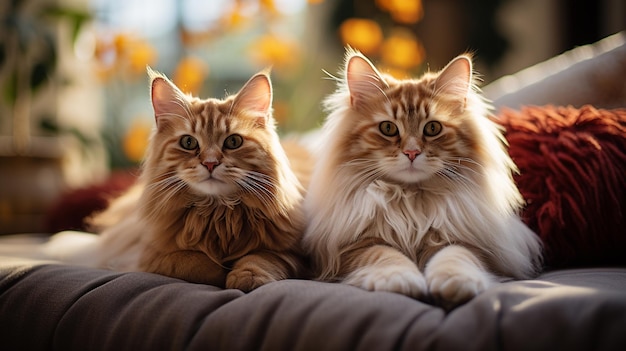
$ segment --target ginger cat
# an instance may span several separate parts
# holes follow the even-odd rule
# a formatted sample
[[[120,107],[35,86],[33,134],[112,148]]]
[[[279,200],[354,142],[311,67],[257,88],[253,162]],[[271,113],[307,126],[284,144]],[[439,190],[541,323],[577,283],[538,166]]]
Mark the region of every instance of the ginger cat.
[[[538,238],[518,217],[523,200],[511,177],[516,167],[506,152],[505,141],[498,126],[489,119],[488,107],[475,88],[471,55],[462,55],[454,59],[440,72],[426,74],[418,79],[398,80],[380,73],[365,56],[349,49],[337,91],[325,100],[329,113],[322,130],[321,148],[305,201],[309,219],[303,243],[314,261],[318,279],[341,282],[370,290],[390,291],[418,298],[431,299],[449,307],[465,302],[495,283],[498,277],[531,278],[538,272],[542,259],[542,247]]]
[[[306,270],[299,243],[305,226],[302,206],[303,188],[290,166],[277,134],[272,112],[272,87],[268,72],[261,72],[253,76],[238,93],[221,100],[212,98],[204,100],[184,94],[163,75],[149,70],[151,81],[151,97],[155,115],[155,124],[138,183],[124,195],[112,202],[107,210],[93,218],[94,226],[100,234],[96,236],[73,232],[57,234],[45,249],[48,255],[69,262],[120,270],[135,270],[158,273],[190,281],[249,291],[269,282],[292,277],[301,277]]]

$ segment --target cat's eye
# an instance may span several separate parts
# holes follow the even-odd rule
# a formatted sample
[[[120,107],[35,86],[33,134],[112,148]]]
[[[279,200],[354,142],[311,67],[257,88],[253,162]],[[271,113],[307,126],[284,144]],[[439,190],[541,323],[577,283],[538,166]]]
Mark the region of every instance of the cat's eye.
[[[224,147],[228,149],[236,149],[240,147],[243,143],[243,137],[237,134],[233,134],[226,138],[224,142]]]
[[[198,141],[193,136],[187,135],[183,135],[180,140],[180,143],[179,141],[181,147],[187,150],[193,150],[197,148],[198,146]]]
[[[379,128],[382,134],[386,135],[387,136],[396,136],[398,133],[398,129],[397,125],[392,122],[388,121],[384,121],[380,123]]]
[[[436,121],[430,121],[424,125],[423,133],[427,136],[435,136],[439,134],[442,130],[442,125],[440,122]]]

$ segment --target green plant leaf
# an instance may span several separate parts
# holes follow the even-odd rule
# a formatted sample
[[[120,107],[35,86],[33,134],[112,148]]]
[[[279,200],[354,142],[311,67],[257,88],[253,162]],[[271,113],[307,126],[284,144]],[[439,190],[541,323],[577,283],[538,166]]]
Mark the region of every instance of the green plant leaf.
[[[45,9],[43,13],[46,15],[57,19],[69,21],[72,28],[71,37],[73,43],[75,42],[81,29],[84,24],[92,19],[91,14],[85,11],[65,7],[55,6],[50,6]]]

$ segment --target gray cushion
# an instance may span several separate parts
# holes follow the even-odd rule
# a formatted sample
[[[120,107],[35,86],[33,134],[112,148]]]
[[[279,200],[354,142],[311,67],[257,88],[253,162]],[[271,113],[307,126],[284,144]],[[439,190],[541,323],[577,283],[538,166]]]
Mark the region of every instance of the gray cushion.
[[[365,291],[345,285],[296,280],[289,280],[268,284],[248,294],[235,290],[223,290],[148,273],[122,273],[52,264],[5,263],[0,263],[0,339],[5,350],[117,350],[195,349],[256,350],[393,350],[397,349],[416,350],[542,350],[622,350],[626,343],[626,268],[563,270],[546,273],[536,280],[507,282],[492,288],[468,303],[448,313],[440,308],[396,294]]]

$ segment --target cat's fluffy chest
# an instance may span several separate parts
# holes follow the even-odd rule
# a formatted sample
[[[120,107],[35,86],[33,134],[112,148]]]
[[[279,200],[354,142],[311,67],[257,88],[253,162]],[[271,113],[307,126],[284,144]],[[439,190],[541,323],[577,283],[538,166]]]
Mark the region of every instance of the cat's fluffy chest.
[[[394,232],[401,235],[414,237],[417,241],[426,233],[433,223],[433,218],[437,216],[429,203],[431,199],[420,190],[407,189],[399,185],[378,180],[372,182],[363,188],[361,192],[354,197],[354,211],[364,214],[363,220],[368,227],[374,226],[378,235],[385,236]],[[364,232],[365,236],[372,233]]]
[[[183,214],[179,216],[180,220],[173,219],[173,237],[179,248],[203,251],[221,261],[228,261],[246,254],[253,249],[272,247],[282,250],[286,249],[294,245],[299,234],[299,226],[295,227],[296,221],[301,215],[299,208],[295,208],[290,212],[294,217],[293,225],[285,225],[285,215],[278,215],[270,219],[265,211],[245,204],[239,201],[234,201],[226,203],[218,201],[208,201],[204,202],[197,202],[185,209]],[[155,236],[165,237],[167,233],[157,233],[164,228],[169,228],[166,224],[154,228],[157,232]]]
[[[466,222],[462,221],[459,216],[465,217],[466,212],[477,210],[466,200],[472,198],[461,192],[440,194],[413,187],[377,180],[370,183],[360,192],[355,195],[353,203],[353,212],[360,215],[361,222],[357,232],[364,236],[377,236],[392,242],[404,242],[408,248],[417,248],[429,232],[436,231],[449,241],[462,236],[462,232],[473,231]],[[474,215],[480,216],[479,212]]]

